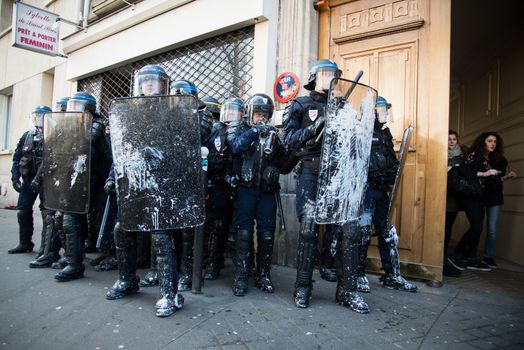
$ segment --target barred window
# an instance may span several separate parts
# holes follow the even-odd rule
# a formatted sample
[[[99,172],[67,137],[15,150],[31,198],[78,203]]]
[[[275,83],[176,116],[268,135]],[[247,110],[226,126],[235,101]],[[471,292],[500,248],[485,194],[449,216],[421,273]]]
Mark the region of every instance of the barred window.
[[[245,100],[250,96],[252,80],[254,41],[254,26],[245,28],[224,34],[144,59],[124,65],[78,81],[78,90],[91,93],[98,100],[98,109],[101,114],[107,115],[110,100],[116,97],[127,97],[132,95],[134,74],[142,67],[148,64],[156,64],[165,69],[171,80],[187,79],[195,84],[199,91],[199,97],[208,96],[214,97],[221,101],[233,96],[239,97]]]

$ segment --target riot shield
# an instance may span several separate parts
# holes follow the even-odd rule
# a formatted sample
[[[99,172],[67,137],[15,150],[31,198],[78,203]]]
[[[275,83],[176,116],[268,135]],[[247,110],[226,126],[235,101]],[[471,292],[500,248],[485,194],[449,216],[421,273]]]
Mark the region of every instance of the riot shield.
[[[364,192],[367,181],[368,167],[375,116],[374,108],[377,93],[374,89],[365,85],[344,79],[334,79],[331,84],[327,106],[324,136],[320,162],[320,170],[318,179],[317,200],[315,208],[315,221],[319,224],[342,224],[348,221],[357,219],[360,215]]]
[[[131,231],[145,231],[187,228],[203,224],[205,218],[203,185],[200,166],[201,155],[199,121],[197,113],[197,101],[193,96],[152,96],[115,99],[111,102],[109,114],[112,147],[120,220],[123,229]]]
[[[402,172],[406,161],[410,143],[412,132],[415,126],[409,125],[404,131],[399,153],[399,166],[396,174],[395,181],[389,196],[388,213],[388,223],[391,223],[392,208],[400,185],[400,181],[402,176]]]
[[[55,112],[44,114],[44,141],[43,164],[43,188],[45,201],[44,206],[49,209],[75,213],[87,213],[89,206],[91,149],[91,114],[82,112]]]

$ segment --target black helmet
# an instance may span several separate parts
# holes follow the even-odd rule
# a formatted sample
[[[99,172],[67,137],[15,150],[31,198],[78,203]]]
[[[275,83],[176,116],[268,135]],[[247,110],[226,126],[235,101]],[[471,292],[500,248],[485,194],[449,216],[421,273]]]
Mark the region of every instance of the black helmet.
[[[213,116],[213,118],[217,120],[220,119],[220,113],[221,105],[216,98],[206,96],[201,99],[201,101],[205,103],[206,107],[206,110],[210,112]]]
[[[257,93],[250,98],[247,102],[247,123],[252,125],[254,113],[262,113],[266,114],[264,122],[267,123],[271,118],[273,113],[274,105],[273,101],[268,95],[261,93]]]
[[[77,92],[67,101],[67,111],[73,111],[82,112],[87,111],[92,113],[96,113],[97,104],[96,100],[90,93],[84,92]]]
[[[225,123],[233,122],[237,121],[241,121],[244,115],[245,109],[243,101],[239,98],[234,97],[228,99],[222,104],[220,114],[220,122]]]
[[[164,69],[158,65],[146,65],[139,70],[135,75],[134,82],[134,87],[133,96],[140,96],[147,95],[145,96],[156,95],[163,95],[167,94],[170,79]]]
[[[170,94],[173,95],[191,95],[198,99],[198,90],[196,86],[191,82],[187,80],[178,80],[173,82],[172,82],[170,86]]]
[[[329,90],[329,85],[332,79],[340,77],[342,72],[338,67],[336,63],[330,60],[326,59],[321,59],[316,62],[311,68],[309,72],[308,81],[304,88],[311,91],[316,90],[317,86],[321,90]]]

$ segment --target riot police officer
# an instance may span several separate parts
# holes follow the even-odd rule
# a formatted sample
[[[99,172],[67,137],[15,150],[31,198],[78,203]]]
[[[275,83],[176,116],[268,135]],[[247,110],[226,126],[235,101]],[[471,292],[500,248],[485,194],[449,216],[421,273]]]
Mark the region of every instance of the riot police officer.
[[[29,262],[29,268],[43,268],[52,266],[52,264],[57,262],[60,258],[59,251],[61,247],[65,242],[65,237],[61,238],[62,229],[57,224],[56,216],[61,214],[52,210],[46,209],[45,221],[44,222],[43,243],[44,249],[43,254],[39,256],[36,260]],[[42,185],[43,175],[43,164],[41,164],[36,175],[32,181],[31,186],[34,192],[40,189]],[[69,98],[70,97],[64,97],[56,102],[53,107],[53,112],[65,112]],[[65,267],[68,263],[64,263],[61,269]]]
[[[394,151],[391,132],[385,124],[391,120],[391,105],[385,98],[378,96],[376,100],[375,115],[375,120],[369,165],[367,184],[364,202],[364,210],[359,219],[361,234],[361,241],[358,271],[358,290],[366,293],[370,292],[369,282],[365,275],[368,248],[370,244],[372,233],[371,225],[373,224],[378,238],[378,245],[383,269],[385,274],[381,279],[384,288],[413,292],[417,292],[417,286],[405,280],[400,274],[400,263],[398,253],[398,237],[395,230],[388,227],[387,217],[389,206],[389,195],[396,178],[399,164]]]
[[[173,81],[170,85],[170,95],[190,95],[195,97],[199,102],[199,109],[198,113],[200,126],[200,137],[201,145],[207,145],[211,132],[213,121],[211,113],[205,111],[207,105],[198,98],[198,90],[194,83],[193,83],[188,80],[183,79],[181,80]],[[180,273],[178,285],[178,291],[186,291],[190,290],[192,285],[193,261],[194,229],[182,229],[181,236],[181,248],[179,251],[181,255],[180,268]]]
[[[245,296],[248,289],[248,262],[251,251],[254,229],[253,223],[256,219],[257,231],[257,243],[255,285],[263,291],[269,293],[275,291],[270,275],[276,218],[276,193],[279,189],[280,163],[284,150],[276,134],[276,129],[268,124],[272,116],[274,105],[270,97],[265,94],[259,93],[252,96],[247,103],[247,113],[244,121],[230,124],[228,128],[228,142],[233,153],[241,156],[239,189],[234,203],[233,226],[236,231],[236,240],[235,277],[232,289],[235,296]]]
[[[173,240],[173,230],[156,230],[151,232],[151,245],[156,259],[157,273],[161,297],[155,304],[156,313],[157,317],[168,317],[183,307],[183,297],[177,293],[178,273],[176,262],[176,253]],[[119,278],[106,294],[106,299],[113,300],[122,298],[139,290],[139,278],[136,274],[137,264],[137,232],[124,231],[118,221],[114,230],[114,237],[116,246],[119,274]],[[147,65],[140,69],[135,77],[134,96],[143,96],[166,95],[169,84],[169,75],[158,65]],[[115,187],[114,171],[113,169],[105,185],[106,191],[113,191]]]
[[[86,112],[92,116],[91,131],[91,151],[90,188],[89,199],[90,207],[104,201],[99,199],[105,195],[103,190],[104,182],[107,177],[112,161],[111,151],[105,137],[105,127],[101,116],[96,111],[97,104],[95,98],[90,94],[86,92],[76,92],[67,103],[67,111]],[[57,281],[69,281],[83,277],[85,267],[83,263],[85,245],[84,241],[87,233],[87,214],[80,214],[68,212],[64,212],[63,221],[63,228],[65,236],[65,250],[68,261],[68,265],[54,276]]]
[[[209,150],[208,158],[206,209],[206,222],[205,226],[207,254],[207,260],[204,278],[208,280],[213,280],[217,278],[224,263],[224,250],[229,231],[233,209],[232,204],[232,189],[228,181],[231,177],[232,156],[227,141],[227,121],[220,121],[221,111],[222,106],[217,100],[212,97],[205,97],[201,100],[206,104],[206,111],[212,114],[213,120],[213,126],[207,147]],[[228,102],[224,106],[224,110],[239,107]]]
[[[293,153],[300,159],[296,189],[296,208],[300,224],[299,239],[297,253],[297,275],[294,294],[294,302],[298,308],[309,308],[312,289],[312,275],[314,267],[314,253],[317,247],[319,227],[314,220],[314,207],[316,202],[317,182],[320,165],[319,161],[322,143],[320,134],[325,125],[325,112],[327,100],[327,93],[332,79],[342,74],[336,63],[326,59],[321,59],[312,66],[309,72],[308,82],[304,87],[311,91],[309,96],[299,97],[293,100],[286,106],[283,119],[284,129],[280,136],[286,145],[288,152]],[[337,282],[336,302],[341,304],[359,313],[369,313],[369,307],[357,292],[356,273],[358,254],[358,230],[351,229],[351,224],[333,227],[335,234],[341,238],[337,255]]]
[[[46,226],[46,216],[47,212],[43,206],[43,194],[40,184],[33,184],[34,191],[32,190],[31,185],[41,164],[43,155],[43,136],[44,114],[52,111],[50,108],[45,106],[37,106],[33,111],[30,116],[33,127],[31,130],[25,132],[19,140],[13,156],[11,172],[11,178],[13,187],[19,194],[17,204],[17,215],[19,227],[19,245],[7,251],[10,254],[32,252],[34,245],[32,241],[33,229],[33,205],[37,197],[40,196],[40,208],[44,225],[42,237],[44,237]],[[39,255],[43,254],[43,241],[42,244],[42,251]]]

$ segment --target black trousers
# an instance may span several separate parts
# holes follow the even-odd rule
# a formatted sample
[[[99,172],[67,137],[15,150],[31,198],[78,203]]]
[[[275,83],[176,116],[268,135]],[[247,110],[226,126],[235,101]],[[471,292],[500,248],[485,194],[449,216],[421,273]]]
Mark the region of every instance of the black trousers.
[[[473,197],[463,197],[462,200],[463,207],[470,225],[469,229],[464,233],[455,250],[453,257],[457,258],[468,259],[475,257],[481,233],[482,233],[483,223],[485,212],[485,205],[482,198],[471,196]]]

